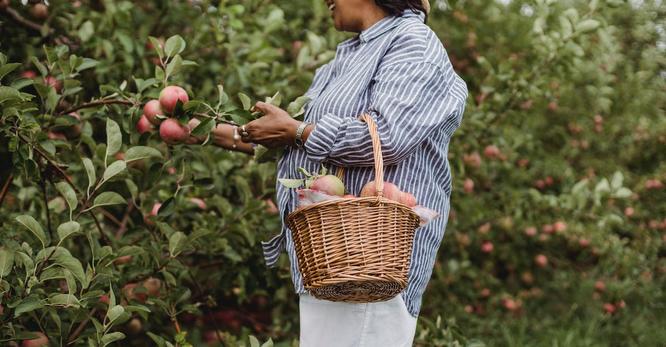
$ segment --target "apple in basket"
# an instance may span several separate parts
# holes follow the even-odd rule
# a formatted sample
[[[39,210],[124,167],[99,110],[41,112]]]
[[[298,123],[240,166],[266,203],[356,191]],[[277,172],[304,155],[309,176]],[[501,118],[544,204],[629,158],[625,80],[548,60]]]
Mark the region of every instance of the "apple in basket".
[[[325,193],[329,195],[342,196],[345,194],[345,187],[343,183],[337,176],[333,175],[323,175],[325,176],[320,176],[313,181],[309,188],[310,189],[319,191]]]
[[[411,193],[403,192],[394,184],[389,182],[384,182],[383,196],[388,199],[401,203],[409,207],[412,207],[416,206],[416,199]],[[365,185],[362,189],[360,195],[362,197],[369,197],[376,196],[376,189],[375,182],[376,181],[372,180]]]

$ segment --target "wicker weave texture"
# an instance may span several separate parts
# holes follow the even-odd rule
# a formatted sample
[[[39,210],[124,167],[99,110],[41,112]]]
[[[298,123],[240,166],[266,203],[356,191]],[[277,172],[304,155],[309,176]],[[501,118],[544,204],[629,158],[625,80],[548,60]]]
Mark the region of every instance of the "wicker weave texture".
[[[367,123],[373,142],[377,196],[373,197],[339,199],[317,203],[297,210],[289,214],[287,221],[289,227],[292,231],[300,271],[303,277],[305,287],[316,298],[333,301],[358,302],[371,302],[388,300],[398,294],[406,287],[414,233],[419,224],[419,217],[408,207],[402,204],[382,197],[383,185],[383,163],[376,125],[370,115],[364,115],[360,118]]]

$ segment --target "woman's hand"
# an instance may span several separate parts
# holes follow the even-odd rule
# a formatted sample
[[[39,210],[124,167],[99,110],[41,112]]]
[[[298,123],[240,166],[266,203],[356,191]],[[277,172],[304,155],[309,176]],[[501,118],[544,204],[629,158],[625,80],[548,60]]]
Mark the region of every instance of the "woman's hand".
[[[260,144],[270,148],[284,147],[293,144],[296,136],[296,132],[300,122],[294,119],[285,111],[273,105],[262,102],[257,102],[254,109],[261,112],[265,115],[244,125],[248,136],[244,136],[240,139],[244,142],[248,142]]]

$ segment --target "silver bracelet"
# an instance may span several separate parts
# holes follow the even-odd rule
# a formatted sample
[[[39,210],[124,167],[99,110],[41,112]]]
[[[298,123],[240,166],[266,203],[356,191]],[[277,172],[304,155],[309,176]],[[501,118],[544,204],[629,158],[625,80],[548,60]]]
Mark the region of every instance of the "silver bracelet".
[[[305,129],[310,123],[305,122],[301,122],[301,123],[297,129],[296,133],[295,144],[297,148],[301,148],[304,146],[304,142],[302,138],[303,133]]]

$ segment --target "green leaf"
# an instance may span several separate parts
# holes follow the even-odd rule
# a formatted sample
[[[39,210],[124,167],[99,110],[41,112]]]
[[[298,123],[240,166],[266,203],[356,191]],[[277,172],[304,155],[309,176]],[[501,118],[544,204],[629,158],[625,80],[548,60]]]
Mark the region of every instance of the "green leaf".
[[[103,175],[103,180],[106,181],[125,170],[126,168],[126,162],[122,160],[118,160],[118,161],[113,162],[105,171]]]
[[[267,97],[265,102],[273,105],[277,107],[280,107],[282,100],[282,96],[280,92],[278,91],[271,97]]]
[[[289,104],[287,108],[287,112],[293,117],[296,117],[300,115],[304,112],[304,107],[310,100],[310,98],[306,96],[301,96]]]
[[[269,340],[265,342],[265,343],[260,346],[262,347],[273,347],[274,345],[274,344],[271,338],[269,338]]]
[[[4,248],[0,248],[0,277],[2,277],[6,276],[11,272],[14,262],[14,252],[10,250],[8,250]]]
[[[74,221],[70,221],[62,224],[57,228],[57,233],[61,242],[71,235],[80,231],[80,225],[78,222]]]
[[[106,157],[107,157],[116,153],[120,150],[122,143],[122,136],[120,128],[118,124],[114,120],[107,118],[106,126],[107,144],[106,153]]]
[[[181,53],[185,49],[186,45],[185,41],[180,35],[175,35],[167,39],[165,46],[165,52],[168,57],[171,57]]]
[[[218,103],[216,107],[217,108],[225,104],[229,101],[229,97],[228,96],[224,91],[224,89],[222,85],[217,85],[218,93]]]
[[[614,192],[613,196],[614,196],[618,198],[622,198],[622,199],[631,197],[633,193],[632,192],[631,190],[625,187],[623,187]]]
[[[22,65],[19,63],[11,63],[0,66],[0,79],[4,78],[3,77],[17,68]]]
[[[122,315],[125,311],[124,307],[120,305],[116,305],[114,306],[110,306],[107,312],[107,317],[109,320],[109,322],[112,322]]]
[[[89,189],[95,185],[96,179],[96,172],[92,160],[86,157],[83,157],[82,160],[84,166],[88,177],[88,189]]]
[[[78,30],[78,35],[82,42],[86,42],[87,41],[93,36],[94,32],[94,28],[93,23],[89,20],[85,22],[84,22]]]
[[[300,187],[304,184],[304,180],[302,179],[278,179],[279,183],[288,188],[294,189]]]
[[[14,313],[14,318],[18,318],[21,314],[33,311],[40,308],[44,307],[44,303],[40,300],[33,296],[29,296],[21,301],[21,303],[15,308]]]
[[[242,93],[239,93],[238,95],[241,102],[244,110],[250,110],[251,106],[251,99],[246,95]]]
[[[66,181],[62,181],[55,184],[56,188],[66,201],[69,207],[70,211],[75,210],[78,205],[78,200],[75,192],[71,186]]]
[[[201,136],[209,134],[213,129],[215,125],[214,119],[210,118],[203,120],[191,133],[192,136]]]
[[[63,306],[70,307],[75,307],[77,308],[81,306],[80,301],[74,295],[68,294],[55,294],[49,298],[49,305]]]
[[[171,76],[178,73],[181,69],[183,60],[182,59],[180,55],[176,55],[167,65],[166,70],[166,75]]]
[[[3,102],[15,100],[20,100],[21,98],[19,91],[13,88],[8,87],[4,86],[0,86],[0,104],[4,103]]]
[[[576,27],[576,31],[580,33],[583,33],[596,30],[600,25],[600,22],[596,20],[592,19],[586,19],[582,21],[577,23],[575,27]]]
[[[112,205],[126,204],[127,203],[126,199],[119,194],[115,192],[104,192],[95,198],[92,206],[85,211],[90,210],[97,207]]]
[[[126,335],[124,333],[120,332],[113,332],[106,334],[102,337],[101,342],[102,342],[102,346],[106,346],[114,342],[125,339]]]
[[[16,220],[24,226],[34,234],[38,238],[42,245],[42,249],[46,247],[46,236],[41,226],[32,216],[26,215],[16,216]]]
[[[180,252],[185,247],[187,240],[187,236],[182,232],[179,231],[174,233],[169,237],[169,251],[171,256],[173,257],[177,256]]]
[[[162,158],[162,153],[158,150],[152,147],[144,146],[136,146],[127,150],[125,154],[125,162],[128,163],[134,161],[152,157]]]
[[[616,190],[622,187],[623,181],[624,178],[622,173],[620,171],[616,171],[613,176],[610,183],[612,189],[615,190]]]
[[[162,58],[164,53],[163,45],[157,38],[150,36],[148,38],[151,43],[153,47],[153,48],[160,58]]]
[[[260,343],[257,338],[252,335],[249,336],[250,347],[260,347]]]

